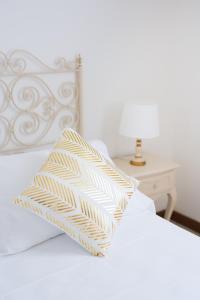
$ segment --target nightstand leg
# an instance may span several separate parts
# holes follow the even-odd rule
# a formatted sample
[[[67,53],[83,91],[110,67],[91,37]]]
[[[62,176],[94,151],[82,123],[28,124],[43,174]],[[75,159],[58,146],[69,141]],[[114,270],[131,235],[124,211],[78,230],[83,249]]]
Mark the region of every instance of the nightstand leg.
[[[165,219],[170,220],[172,214],[176,204],[177,196],[176,189],[173,189],[171,192],[167,193],[168,201],[168,203],[164,216]]]

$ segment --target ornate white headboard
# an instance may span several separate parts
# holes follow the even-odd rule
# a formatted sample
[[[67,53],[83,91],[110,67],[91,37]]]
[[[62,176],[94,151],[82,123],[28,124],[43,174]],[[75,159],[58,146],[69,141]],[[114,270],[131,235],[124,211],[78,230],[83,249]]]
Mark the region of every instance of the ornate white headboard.
[[[0,53],[0,154],[23,152],[35,147],[39,147],[54,143],[61,130],[67,126],[80,131],[80,81],[81,59],[78,55],[74,61],[66,61],[63,57],[56,59],[54,66],[49,66],[34,55],[24,50],[13,50],[10,54]]]

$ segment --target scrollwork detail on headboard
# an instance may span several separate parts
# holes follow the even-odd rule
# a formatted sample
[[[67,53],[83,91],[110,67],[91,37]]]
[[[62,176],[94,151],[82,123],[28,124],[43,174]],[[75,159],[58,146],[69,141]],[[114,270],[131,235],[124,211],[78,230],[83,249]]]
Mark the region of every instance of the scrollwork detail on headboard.
[[[26,51],[22,50],[15,50],[8,56],[0,51],[0,153],[6,152],[16,152],[25,150],[31,147],[35,147],[55,142],[55,127],[61,130],[67,126],[80,130],[80,111],[79,107],[80,97],[80,91],[79,87],[80,81],[79,75],[81,64],[80,57],[71,62],[67,62],[64,58],[59,58],[56,62],[55,67],[50,67],[33,55]],[[51,76],[51,85],[45,76],[54,75],[53,80]],[[72,78],[65,78],[65,74],[72,75]],[[62,74],[62,78],[57,78],[58,74]],[[29,61],[34,71],[31,72]],[[48,137],[48,141],[44,140]],[[53,133],[50,134],[51,129]]]
[[[7,55],[4,53],[0,51],[0,73],[3,73],[5,75],[11,75],[15,74],[19,75],[31,73],[31,74],[35,73],[39,74],[50,73],[55,73],[70,72],[74,71],[80,67],[77,63],[76,61],[67,61],[64,57],[60,57],[56,59],[53,66],[49,66],[37,57],[31,53],[27,51],[23,50],[19,49],[21,50],[15,50],[11,52],[11,53]]]

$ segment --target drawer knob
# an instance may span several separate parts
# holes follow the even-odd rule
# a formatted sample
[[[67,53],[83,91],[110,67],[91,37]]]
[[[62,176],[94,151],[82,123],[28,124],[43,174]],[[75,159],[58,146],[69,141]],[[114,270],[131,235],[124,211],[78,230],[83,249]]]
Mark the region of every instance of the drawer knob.
[[[153,184],[153,189],[156,190],[157,189],[157,185],[155,184]]]

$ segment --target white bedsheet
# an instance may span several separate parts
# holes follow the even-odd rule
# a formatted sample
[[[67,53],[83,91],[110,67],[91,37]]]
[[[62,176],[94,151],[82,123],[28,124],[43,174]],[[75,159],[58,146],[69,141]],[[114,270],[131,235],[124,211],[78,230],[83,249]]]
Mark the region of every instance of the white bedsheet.
[[[156,216],[152,202],[146,197],[139,193],[134,202],[130,203],[128,212],[118,229],[111,248],[107,257],[93,257],[77,244],[65,235],[61,235],[37,246],[23,253],[6,257],[0,258],[0,288],[1,300],[56,300],[60,299],[79,300],[114,300],[167,299],[200,299],[200,242],[199,238]]]

